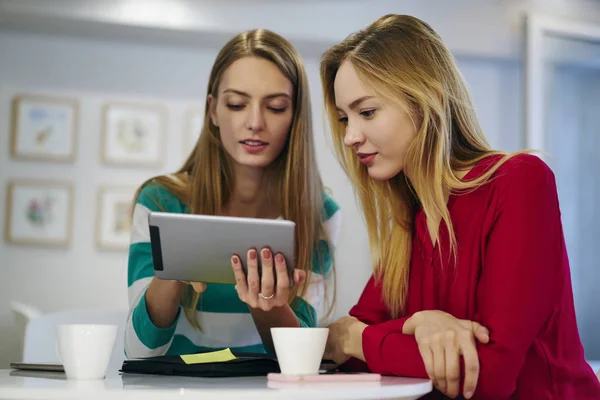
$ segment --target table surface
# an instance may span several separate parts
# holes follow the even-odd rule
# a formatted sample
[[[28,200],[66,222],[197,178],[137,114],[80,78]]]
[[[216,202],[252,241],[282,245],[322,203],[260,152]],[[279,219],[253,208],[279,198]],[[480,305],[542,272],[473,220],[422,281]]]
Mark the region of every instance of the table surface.
[[[0,370],[0,398],[21,399],[105,399],[139,399],[147,400],[158,399],[163,400],[176,394],[179,399],[203,399],[244,398],[265,400],[274,399],[308,399],[312,400],[327,399],[398,399],[411,400],[418,399],[432,390],[432,383],[428,380],[396,377],[383,377],[380,382],[350,382],[288,383],[268,381],[266,377],[226,378],[205,378],[127,374],[116,374],[108,375],[105,380],[87,381],[67,380],[64,373],[48,372],[36,372],[13,370]]]

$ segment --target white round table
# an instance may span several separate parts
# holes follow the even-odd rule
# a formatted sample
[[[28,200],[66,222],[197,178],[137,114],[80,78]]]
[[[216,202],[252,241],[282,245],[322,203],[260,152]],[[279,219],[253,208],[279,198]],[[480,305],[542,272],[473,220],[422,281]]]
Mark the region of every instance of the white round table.
[[[87,381],[66,380],[64,373],[34,372],[11,370],[0,370],[0,398],[21,399],[131,399],[147,400],[172,398],[202,400],[237,398],[266,400],[273,399],[307,399],[311,400],[332,399],[391,399],[412,400],[417,399],[433,390],[430,380],[392,377],[383,377],[380,382],[348,382],[292,383],[272,382],[263,377],[235,378],[204,378],[126,374],[109,375],[105,380]]]

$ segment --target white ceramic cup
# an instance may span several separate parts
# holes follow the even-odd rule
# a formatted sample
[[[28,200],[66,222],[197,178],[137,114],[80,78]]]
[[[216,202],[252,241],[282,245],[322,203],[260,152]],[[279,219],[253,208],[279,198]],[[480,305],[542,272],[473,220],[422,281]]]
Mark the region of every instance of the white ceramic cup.
[[[281,373],[285,375],[296,376],[301,376],[314,375],[318,374],[325,349],[329,330],[328,328],[271,328],[272,337]]]
[[[73,325],[59,325],[56,330],[57,342],[57,354],[65,370],[66,375],[68,379],[89,380],[100,379],[104,379],[106,375],[108,366],[114,347],[119,326],[115,325],[75,324]]]

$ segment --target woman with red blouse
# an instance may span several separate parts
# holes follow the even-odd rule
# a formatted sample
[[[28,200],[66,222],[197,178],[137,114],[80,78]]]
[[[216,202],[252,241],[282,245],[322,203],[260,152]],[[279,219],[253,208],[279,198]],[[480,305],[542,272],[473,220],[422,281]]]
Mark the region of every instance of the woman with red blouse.
[[[376,270],[349,315],[331,324],[326,356],[335,359],[343,369],[366,370],[388,375],[431,378],[437,390],[427,398],[538,399],[600,399],[600,383],[585,360],[576,322],[568,262],[554,176],[548,166],[536,156],[523,153],[507,154],[491,150],[482,132],[464,82],[451,54],[435,31],[424,22],[411,16],[387,15],[327,51],[321,61],[321,78],[336,151],[355,187],[366,221]]]

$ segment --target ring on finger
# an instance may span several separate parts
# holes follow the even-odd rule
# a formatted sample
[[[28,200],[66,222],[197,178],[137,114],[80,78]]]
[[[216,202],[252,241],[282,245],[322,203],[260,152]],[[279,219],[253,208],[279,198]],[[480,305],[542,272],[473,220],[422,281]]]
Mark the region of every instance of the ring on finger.
[[[265,300],[268,300],[273,298],[275,294],[274,291],[270,296],[266,296],[261,293],[263,292],[259,292],[259,297]]]

